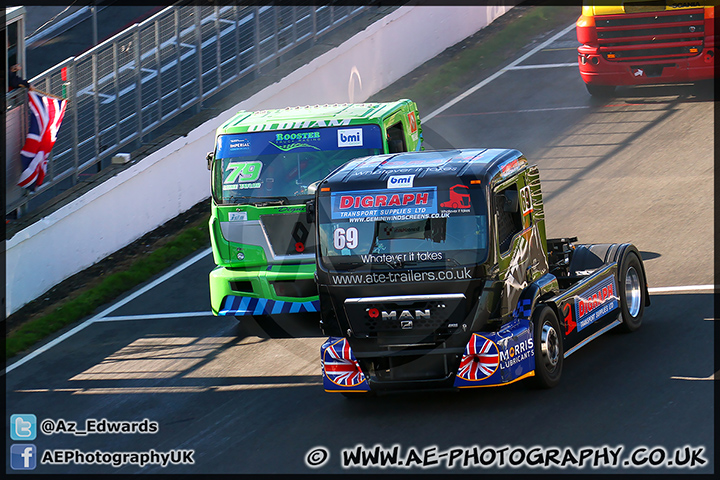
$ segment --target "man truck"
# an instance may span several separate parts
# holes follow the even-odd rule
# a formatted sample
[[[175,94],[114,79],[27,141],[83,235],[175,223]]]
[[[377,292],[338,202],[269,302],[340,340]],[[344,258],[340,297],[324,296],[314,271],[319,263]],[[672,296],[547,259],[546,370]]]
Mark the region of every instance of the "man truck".
[[[464,388],[505,385],[527,378],[542,387],[554,387],[560,380],[564,359],[595,338],[613,328],[633,331],[639,328],[649,299],[642,257],[632,243],[577,245],[577,237],[547,239],[539,171],[516,149],[465,149],[379,155],[356,159],[333,172],[318,185],[314,206],[318,242],[316,260],[322,332],[329,337],[320,350],[324,390],[352,396],[397,389]]]
[[[408,99],[389,103],[333,104],[255,111],[241,111],[217,129],[215,148],[207,157],[211,177],[212,199],[209,226],[214,260],[217,266],[209,275],[212,313],[216,315],[265,317],[282,314],[295,314],[318,311],[318,299],[314,276],[315,228],[307,221],[305,201],[313,198],[313,185],[334,169],[354,158],[376,154],[420,150],[423,141],[416,104]]]

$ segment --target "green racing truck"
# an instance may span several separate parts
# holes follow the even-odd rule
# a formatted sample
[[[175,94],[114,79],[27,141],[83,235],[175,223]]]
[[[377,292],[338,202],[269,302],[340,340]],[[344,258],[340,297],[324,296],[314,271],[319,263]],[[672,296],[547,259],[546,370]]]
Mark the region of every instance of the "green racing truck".
[[[216,130],[215,150],[206,156],[211,175],[212,198],[209,225],[213,255],[216,266],[209,275],[211,306],[214,315],[263,317],[281,314],[296,314],[319,311],[315,274],[315,230],[306,216],[306,202],[314,197],[314,185],[335,169],[353,158],[377,154],[421,150],[422,132],[416,103],[405,99],[389,103],[330,104],[255,111],[240,111]]]

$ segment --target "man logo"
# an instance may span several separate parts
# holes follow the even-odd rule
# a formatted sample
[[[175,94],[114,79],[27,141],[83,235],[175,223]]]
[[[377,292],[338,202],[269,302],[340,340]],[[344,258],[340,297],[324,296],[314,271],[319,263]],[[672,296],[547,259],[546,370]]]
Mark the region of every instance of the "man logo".
[[[361,128],[355,128],[353,129],[341,129],[337,131],[338,135],[338,147],[359,147],[363,146],[363,132]]]
[[[415,316],[408,310],[403,310],[398,317],[397,313],[395,310],[388,312],[382,310],[381,314],[383,321],[394,321],[399,320],[402,329],[413,329],[413,320],[430,319],[430,312],[429,308],[424,310],[415,310]]]

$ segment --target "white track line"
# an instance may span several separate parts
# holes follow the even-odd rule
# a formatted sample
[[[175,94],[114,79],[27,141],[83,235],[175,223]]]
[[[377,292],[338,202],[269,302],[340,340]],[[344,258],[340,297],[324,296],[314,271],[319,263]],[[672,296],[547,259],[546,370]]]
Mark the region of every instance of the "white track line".
[[[179,318],[213,316],[212,311],[208,311],[204,312],[193,312],[171,313],[155,314],[133,315],[106,317],[96,320],[95,323],[134,320],[145,320],[168,319]]]
[[[648,293],[674,293],[678,292],[699,291],[715,291],[715,285],[691,285],[689,286],[684,286],[662,287],[652,287],[648,288]]]
[[[497,78],[505,72],[514,68],[531,56],[542,50],[570,31],[575,28],[575,23],[573,23],[546,41],[536,47],[524,55],[512,62],[507,66],[484,80],[439,108],[422,118],[427,121],[446,110]]]
[[[578,67],[577,61],[572,63],[545,64],[525,65],[520,65],[512,67],[507,67],[503,70],[512,70],[535,69],[549,68],[568,67]]]
[[[92,324],[98,321],[113,311],[123,306],[163,282],[200,260],[212,252],[212,248],[207,248],[172,270],[116,303],[89,319],[65,333],[30,353],[11,365],[6,367],[3,373],[4,375],[44,352]]]

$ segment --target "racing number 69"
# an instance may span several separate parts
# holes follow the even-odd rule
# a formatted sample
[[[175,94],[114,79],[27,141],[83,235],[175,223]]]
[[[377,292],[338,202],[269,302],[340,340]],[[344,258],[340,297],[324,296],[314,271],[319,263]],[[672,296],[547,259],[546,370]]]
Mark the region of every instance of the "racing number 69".
[[[351,227],[346,230],[342,228],[336,228],[333,234],[334,246],[335,250],[341,250],[345,248],[353,249],[358,246],[358,233],[357,228]]]

